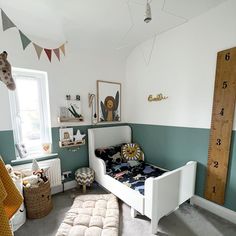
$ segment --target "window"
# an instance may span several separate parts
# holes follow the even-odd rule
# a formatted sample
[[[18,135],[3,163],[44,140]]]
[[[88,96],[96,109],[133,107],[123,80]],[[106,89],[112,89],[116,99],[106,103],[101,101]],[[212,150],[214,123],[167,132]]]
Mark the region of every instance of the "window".
[[[45,72],[22,69],[13,68],[13,77],[16,83],[17,88],[14,92],[10,92],[10,101],[12,120],[13,129],[15,145],[16,144],[20,145],[23,144],[30,155],[38,154],[42,153],[42,143],[51,143],[51,137],[50,116],[49,107],[48,88],[47,73]]]

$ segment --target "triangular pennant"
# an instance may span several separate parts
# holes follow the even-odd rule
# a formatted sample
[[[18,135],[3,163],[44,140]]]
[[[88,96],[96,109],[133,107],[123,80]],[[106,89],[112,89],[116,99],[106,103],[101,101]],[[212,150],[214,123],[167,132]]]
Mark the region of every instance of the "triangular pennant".
[[[59,61],[60,61],[60,52],[59,48],[55,48],[57,49],[53,49],[53,50]]]
[[[43,49],[43,48],[34,43],[33,44],[33,45],[37,54],[38,58],[39,60]]]
[[[3,31],[4,31],[10,28],[16,27],[15,25],[9,18],[1,8],[2,23]]]
[[[65,44],[64,44],[60,46],[60,49],[64,55],[65,57]]]
[[[24,51],[25,49],[31,42],[31,40],[23,33],[21,33],[23,32],[19,30],[21,40]]]
[[[52,54],[52,50],[50,49],[44,49],[45,52],[50,62],[51,62]]]

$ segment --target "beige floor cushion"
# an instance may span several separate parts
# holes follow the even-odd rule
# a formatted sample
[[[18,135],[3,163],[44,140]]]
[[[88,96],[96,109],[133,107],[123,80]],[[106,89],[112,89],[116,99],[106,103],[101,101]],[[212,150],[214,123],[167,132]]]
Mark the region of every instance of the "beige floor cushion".
[[[72,206],[70,210],[66,214],[65,218],[58,231],[56,236],[118,236],[119,220],[119,208],[117,198],[112,194],[103,194],[99,195],[83,195],[76,197]]]

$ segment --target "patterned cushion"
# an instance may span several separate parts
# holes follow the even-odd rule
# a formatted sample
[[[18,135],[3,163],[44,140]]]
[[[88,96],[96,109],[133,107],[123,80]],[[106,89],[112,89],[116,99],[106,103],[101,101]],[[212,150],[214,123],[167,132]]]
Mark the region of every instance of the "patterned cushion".
[[[63,222],[59,228],[56,236],[118,236],[119,218],[119,208],[117,198],[112,194],[103,194],[101,195],[84,195],[76,197],[73,205],[67,213]]]
[[[85,167],[78,169],[75,173],[75,179],[79,185],[89,185],[89,186],[93,183],[95,175],[94,170],[93,170],[90,168]]]
[[[141,149],[138,144],[134,143],[130,143],[123,145],[121,149],[122,157],[125,161],[136,160],[144,160],[144,154],[142,150]]]
[[[109,165],[109,166],[113,164],[118,164],[122,162],[121,153],[121,148],[123,144],[119,144],[121,145],[112,146],[104,148],[99,148],[95,150],[95,155],[103,160],[106,164],[106,166]]]

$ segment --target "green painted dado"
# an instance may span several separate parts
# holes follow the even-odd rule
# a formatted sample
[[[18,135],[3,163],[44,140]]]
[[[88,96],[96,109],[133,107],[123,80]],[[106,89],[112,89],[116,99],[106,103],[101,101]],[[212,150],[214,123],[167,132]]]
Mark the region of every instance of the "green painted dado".
[[[189,128],[164,126],[136,124],[130,124],[133,132],[133,141],[139,143],[144,150],[146,161],[171,170],[177,168],[191,160],[196,160],[198,163],[196,183],[196,194],[203,197],[208,153],[209,129]],[[74,149],[75,152],[65,149],[61,149],[58,144],[59,138],[59,128],[52,128],[52,150],[54,153],[58,153],[58,156],[61,160],[62,171],[70,170],[74,171],[78,168],[84,166],[88,166],[88,156],[87,135],[86,138],[86,145],[82,146],[79,150]],[[229,167],[225,206],[230,209],[236,211],[236,157],[236,143],[235,132],[233,132],[231,150],[231,155]],[[13,142],[13,131],[0,131],[0,155],[2,155],[6,163],[11,163],[11,161],[15,159],[15,152]],[[105,127],[98,124],[98,126],[84,126],[74,127],[74,130],[79,129],[82,133],[86,133],[89,128]],[[115,124],[118,125],[125,125],[123,124]]]
[[[15,159],[16,153],[15,155],[15,151],[13,139],[13,132],[10,130],[6,131],[0,131],[0,154],[3,158],[5,162],[10,164],[11,160]]]
[[[194,160],[198,162],[196,183],[196,194],[202,197],[204,196],[204,188],[208,155],[209,129],[175,127],[154,125],[134,124],[130,124],[133,136],[133,141],[139,143],[142,147],[144,151],[146,161],[171,170],[181,166],[191,160]],[[231,150],[231,156],[229,166],[228,178],[225,203],[225,207],[230,209],[236,211],[236,157],[235,159],[236,151],[236,145],[235,132],[233,132]]]

